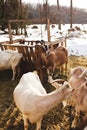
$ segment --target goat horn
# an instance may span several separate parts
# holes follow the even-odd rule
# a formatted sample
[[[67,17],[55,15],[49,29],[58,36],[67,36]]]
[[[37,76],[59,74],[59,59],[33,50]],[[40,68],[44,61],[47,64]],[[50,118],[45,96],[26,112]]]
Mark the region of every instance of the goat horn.
[[[62,79],[57,79],[53,80],[49,83],[53,84],[55,82],[64,82],[66,80]]]

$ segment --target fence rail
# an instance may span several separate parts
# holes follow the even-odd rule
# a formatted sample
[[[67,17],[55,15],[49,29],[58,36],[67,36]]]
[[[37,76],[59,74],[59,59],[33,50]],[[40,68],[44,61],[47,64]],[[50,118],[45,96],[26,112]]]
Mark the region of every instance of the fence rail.
[[[41,69],[43,65],[42,66],[41,59],[41,50],[42,52],[41,47],[41,45],[39,45],[36,43],[37,41],[25,41],[20,39],[18,40],[13,41],[14,44],[8,44],[10,43],[8,42],[4,42],[0,43],[0,46],[2,51],[5,50],[9,50],[7,49],[14,50],[18,51],[18,52],[23,54],[23,70],[24,72],[36,70],[39,72],[40,77],[42,81],[45,79],[44,76],[44,74]],[[63,42],[63,40],[59,43],[62,43],[60,44],[64,46],[66,45],[65,43],[65,39]],[[51,44],[55,44],[59,42],[57,41],[53,43]],[[27,42],[27,46],[25,43]],[[14,43],[19,43],[17,44]]]

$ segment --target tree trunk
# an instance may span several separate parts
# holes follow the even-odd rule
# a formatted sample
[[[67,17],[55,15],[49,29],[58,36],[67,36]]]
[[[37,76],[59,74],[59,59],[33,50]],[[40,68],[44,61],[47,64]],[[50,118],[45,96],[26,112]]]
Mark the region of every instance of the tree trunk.
[[[70,2],[70,28],[72,28],[72,13],[73,11],[72,0]]]
[[[57,0],[57,5],[58,13],[59,21],[58,19],[59,27],[57,28],[61,29],[61,24],[60,20],[61,22],[60,17],[60,11],[59,0]]]

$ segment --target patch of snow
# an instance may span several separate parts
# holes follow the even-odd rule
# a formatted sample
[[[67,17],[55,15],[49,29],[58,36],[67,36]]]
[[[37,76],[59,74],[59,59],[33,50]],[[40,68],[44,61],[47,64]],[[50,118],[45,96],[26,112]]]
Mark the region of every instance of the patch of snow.
[[[75,38],[71,39],[67,39],[67,43],[68,55],[72,55],[81,56],[87,56],[87,39]]]
[[[67,37],[66,43],[68,51],[68,55],[84,56],[87,56],[87,24],[74,24],[73,27],[77,27],[76,26],[80,27],[81,30],[77,30],[68,32],[68,29],[71,27],[69,26],[71,25],[67,24],[61,26],[62,29],[60,30],[58,29],[58,25],[54,24],[54,26],[53,28],[51,24],[50,29],[50,33],[52,43],[53,41],[57,41],[60,38]],[[27,25],[27,31],[28,37],[26,37],[23,35],[15,36],[14,34],[13,37],[14,41],[16,39],[25,39],[25,41],[27,40],[31,41],[29,40],[40,40],[44,39],[42,40],[47,41],[48,38],[47,35],[46,25],[45,24],[41,25],[40,24],[37,24],[33,25]],[[6,35],[4,34],[2,35],[0,35],[0,42],[7,41],[9,41],[9,36],[7,33]],[[37,26],[36,30],[35,27],[33,30],[33,26]]]

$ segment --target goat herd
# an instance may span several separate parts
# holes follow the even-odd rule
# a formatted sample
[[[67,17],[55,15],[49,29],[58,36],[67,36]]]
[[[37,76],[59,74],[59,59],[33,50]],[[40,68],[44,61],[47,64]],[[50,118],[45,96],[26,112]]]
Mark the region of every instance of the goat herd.
[[[14,101],[18,109],[19,109],[23,116],[24,124],[24,130],[28,130],[28,120],[32,123],[36,123],[36,130],[41,130],[41,122],[44,115],[48,113],[51,109],[58,105],[58,104],[63,103],[63,101],[64,99],[67,105],[67,100],[68,98],[71,102],[73,100],[75,104],[75,109],[76,111],[74,119],[72,123],[72,129],[75,129],[77,122],[77,118],[79,118],[80,112],[83,112],[82,122],[80,126],[79,125],[79,130],[83,130],[86,127],[87,123],[87,68],[86,68],[79,66],[76,67],[72,69],[68,81],[64,81],[62,85],[58,83],[59,79],[55,79],[55,81],[52,77],[55,70],[56,66],[60,66],[64,64],[65,63],[67,64],[68,60],[68,52],[66,48],[62,46],[57,46],[56,49],[54,44],[54,46],[50,44],[50,46],[45,46],[45,43],[44,46],[41,45],[43,49],[40,54],[41,62],[44,65],[41,67],[45,67],[47,71],[48,75],[48,81],[51,85],[55,87],[55,90],[49,93],[47,93],[42,83],[39,74],[38,76],[38,71],[36,70],[32,72],[28,72],[22,75],[18,84],[15,88],[13,92],[13,95]],[[8,69],[11,68],[13,72],[12,80],[14,80],[18,66],[18,65],[23,57],[23,54],[20,53],[16,51],[10,50],[6,50],[4,51],[0,51],[0,70],[4,69]],[[66,70],[67,68],[67,66],[66,65]]]

